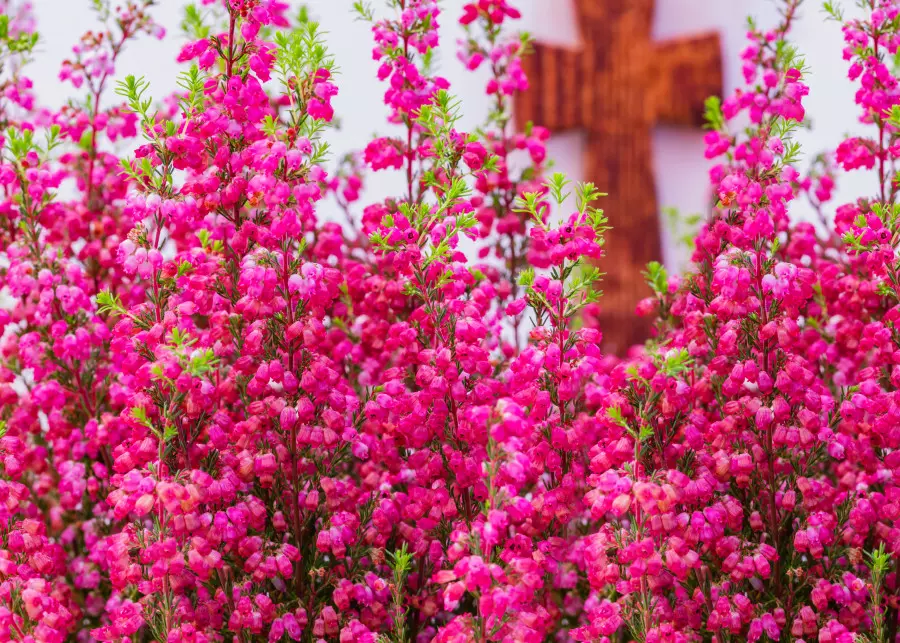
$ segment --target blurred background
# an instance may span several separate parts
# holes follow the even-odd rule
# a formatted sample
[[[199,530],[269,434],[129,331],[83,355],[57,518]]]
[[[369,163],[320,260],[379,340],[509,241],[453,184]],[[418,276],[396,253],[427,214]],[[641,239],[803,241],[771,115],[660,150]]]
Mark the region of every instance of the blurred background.
[[[306,5],[328,33],[328,42],[340,68],[340,94],[334,102],[342,128],[331,135],[335,155],[349,152],[375,132],[385,132],[385,110],[381,104],[382,86],[375,77],[375,66],[371,59],[371,38],[367,25],[354,20],[351,0],[306,0]],[[806,103],[815,130],[801,133],[806,161],[820,151],[834,148],[845,133],[856,130],[853,91],[846,77],[847,64],[841,59],[842,38],[838,24],[826,21],[819,1],[806,0],[792,37],[812,68],[810,95]],[[776,23],[778,4],[772,0],[657,0],[653,29],[657,40],[713,30],[721,34],[725,91],[730,92],[741,82],[739,53],[745,47],[746,17],[751,14],[762,26]],[[702,133],[692,129],[657,127],[652,140],[659,208],[676,208],[685,215],[704,210],[708,197]],[[72,93],[72,87],[56,80],[60,64],[80,35],[95,24],[90,0],[34,0],[41,40],[37,57],[30,70],[41,102],[59,105]],[[145,37],[128,48],[117,71],[122,75],[133,73],[147,77],[157,98],[173,90],[178,67],[174,61],[175,43],[185,42],[179,27],[186,1],[161,0],[154,13],[169,32],[162,42]],[[443,0],[441,69],[464,104],[464,126],[478,125],[486,112],[488,101],[482,90],[485,77],[465,71],[456,57],[456,41],[463,35],[457,21],[466,0]],[[573,0],[518,0],[513,3],[523,11],[519,26],[543,43],[571,45],[580,41]],[[577,131],[556,135],[549,149],[559,169],[578,179],[584,179],[584,138]],[[671,237],[668,217],[661,216],[666,260],[671,268],[681,264],[685,253]],[[401,176],[381,172],[365,196],[375,198],[395,192]],[[858,191],[851,180],[866,181],[859,175],[842,179],[836,197]],[[806,204],[797,203],[796,215],[810,218],[813,214]]]

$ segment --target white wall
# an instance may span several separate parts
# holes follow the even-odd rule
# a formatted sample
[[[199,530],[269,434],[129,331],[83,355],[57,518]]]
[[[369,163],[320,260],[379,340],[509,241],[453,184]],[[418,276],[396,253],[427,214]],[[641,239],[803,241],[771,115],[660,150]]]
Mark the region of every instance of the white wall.
[[[343,127],[332,135],[334,154],[342,154],[365,142],[372,133],[384,130],[383,86],[375,78],[368,27],[353,20],[350,8],[353,0],[307,0],[307,5],[329,33],[329,44],[339,63],[341,93],[334,103]],[[812,66],[811,91],[807,104],[815,130],[801,135],[807,157],[836,146],[846,131],[857,131],[857,120],[852,98],[853,92],[846,78],[846,64],[841,59],[841,34],[838,25],[825,22],[817,0],[804,3],[793,38]],[[738,54],[745,47],[746,14],[754,15],[763,26],[776,23],[777,3],[771,0],[657,0],[655,31],[659,39],[713,28],[723,34],[726,88],[730,90],[741,81]],[[55,79],[60,65],[81,33],[95,24],[89,0],[34,0],[42,42],[39,55],[31,70],[41,100],[60,105],[73,89]],[[703,158],[702,133],[659,128],[654,138],[660,206],[674,206],[686,214],[703,210],[707,199],[706,176],[708,164]],[[119,66],[120,75],[134,73],[150,79],[155,97],[173,90],[176,67],[173,43],[183,41],[178,27],[184,0],[162,0],[154,12],[170,32],[162,44],[145,37],[126,52]],[[456,60],[456,41],[462,33],[456,22],[463,0],[443,0],[441,68],[464,103],[465,126],[477,125],[488,106],[482,91],[484,77],[473,78]],[[558,43],[575,42],[578,33],[570,0],[519,0],[515,3],[523,10],[522,27],[544,41]],[[577,132],[559,136],[552,144],[551,153],[558,161],[558,168],[581,180],[583,143]],[[838,199],[850,199],[872,185],[860,174],[839,183]],[[401,179],[380,173],[368,192],[373,197],[392,193]],[[809,217],[812,211],[803,204],[796,208],[798,216]],[[668,244],[667,255],[671,263],[677,255]]]

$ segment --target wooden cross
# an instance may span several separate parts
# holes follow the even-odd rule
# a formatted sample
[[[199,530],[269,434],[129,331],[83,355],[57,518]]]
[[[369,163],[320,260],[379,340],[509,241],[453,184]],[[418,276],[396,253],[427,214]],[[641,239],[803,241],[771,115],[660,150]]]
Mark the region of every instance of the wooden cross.
[[[521,128],[531,121],[557,132],[579,128],[587,131],[586,179],[596,184],[598,189],[609,194],[601,203],[613,228],[607,235],[606,256],[600,265],[605,274],[603,289],[601,326],[608,350],[619,352],[648,338],[649,322],[635,317],[635,305],[650,293],[642,275],[648,262],[661,259],[661,239],[652,163],[651,136],[653,126],[660,123],[698,127],[703,122],[704,102],[708,96],[722,93],[722,65],[718,35],[709,34],[657,43],[651,37],[654,0],[574,0],[584,45],[580,50],[536,45],[533,55],[527,56],[522,64],[530,80],[530,89],[516,100],[516,119]]]

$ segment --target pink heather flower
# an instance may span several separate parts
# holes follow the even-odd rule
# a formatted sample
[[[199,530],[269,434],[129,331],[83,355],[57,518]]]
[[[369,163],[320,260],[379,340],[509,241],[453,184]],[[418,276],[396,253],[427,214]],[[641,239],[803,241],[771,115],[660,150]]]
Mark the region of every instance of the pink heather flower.
[[[740,61],[747,86],[724,98],[705,139],[715,200],[695,237],[692,268],[680,276],[649,266],[651,285],[638,311],[656,320],[654,338],[622,357],[604,353],[596,270],[603,271],[606,221],[588,200],[567,211],[555,198],[562,179],[546,180],[548,130],[513,126],[512,96],[526,89],[523,42],[508,27],[520,14],[507,0],[465,2],[458,55],[469,69],[484,69],[492,113],[470,133],[444,107],[449,83],[427,64],[439,42],[440,6],[433,0],[405,0],[371,24],[375,65],[389,119],[383,133],[333,165],[322,165],[338,88],[327,53],[303,40],[286,66],[271,34],[290,25],[288,3],[277,0],[219,2],[229,28],[181,46],[178,57],[204,71],[190,95],[170,95],[144,117],[105,94],[133,37],[162,35],[143,0],[114,10],[101,33],[83,37],[59,72],[77,96],[59,111],[38,106],[18,52],[6,51],[0,198],[0,639],[55,643],[70,640],[122,641],[163,635],[169,642],[230,640],[375,642],[398,634],[436,642],[788,640],[851,642],[860,636],[890,638],[897,583],[892,568],[870,565],[881,550],[889,561],[900,552],[898,274],[895,170],[900,136],[888,117],[900,100],[894,69],[883,60],[900,46],[897,1],[879,1],[844,24],[844,50],[863,130],[799,172],[791,132],[804,118],[808,89],[786,43],[799,1],[783,0],[783,23],[751,31]],[[840,170],[871,169],[867,192],[831,209]],[[388,199],[366,202],[368,171],[395,171],[402,188]],[[0,1],[12,37],[34,32],[28,5]],[[820,215],[819,227],[792,218],[798,196]],[[123,163],[108,144],[142,137]],[[319,215],[323,199],[339,204],[340,222]],[[63,145],[47,148],[49,129]]]

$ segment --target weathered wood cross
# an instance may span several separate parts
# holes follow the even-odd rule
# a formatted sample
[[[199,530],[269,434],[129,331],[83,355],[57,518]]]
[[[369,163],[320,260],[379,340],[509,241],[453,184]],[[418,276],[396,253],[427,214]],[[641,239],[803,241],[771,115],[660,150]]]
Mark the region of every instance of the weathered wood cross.
[[[651,142],[652,127],[658,123],[692,126],[702,125],[705,98],[722,92],[722,69],[719,38],[715,33],[657,43],[651,37],[654,0],[575,0],[583,47],[578,50],[539,45],[523,63],[531,84],[530,90],[516,100],[516,118],[521,127],[530,121],[557,132],[582,127],[587,133],[586,179],[595,183],[598,189],[609,194],[601,203],[613,228],[607,235],[606,254],[600,269],[607,273],[604,279],[601,322],[607,348],[618,352],[647,338],[650,326],[637,320],[634,313],[637,302],[650,294],[642,275],[648,262],[661,259],[661,238],[653,172]]]

